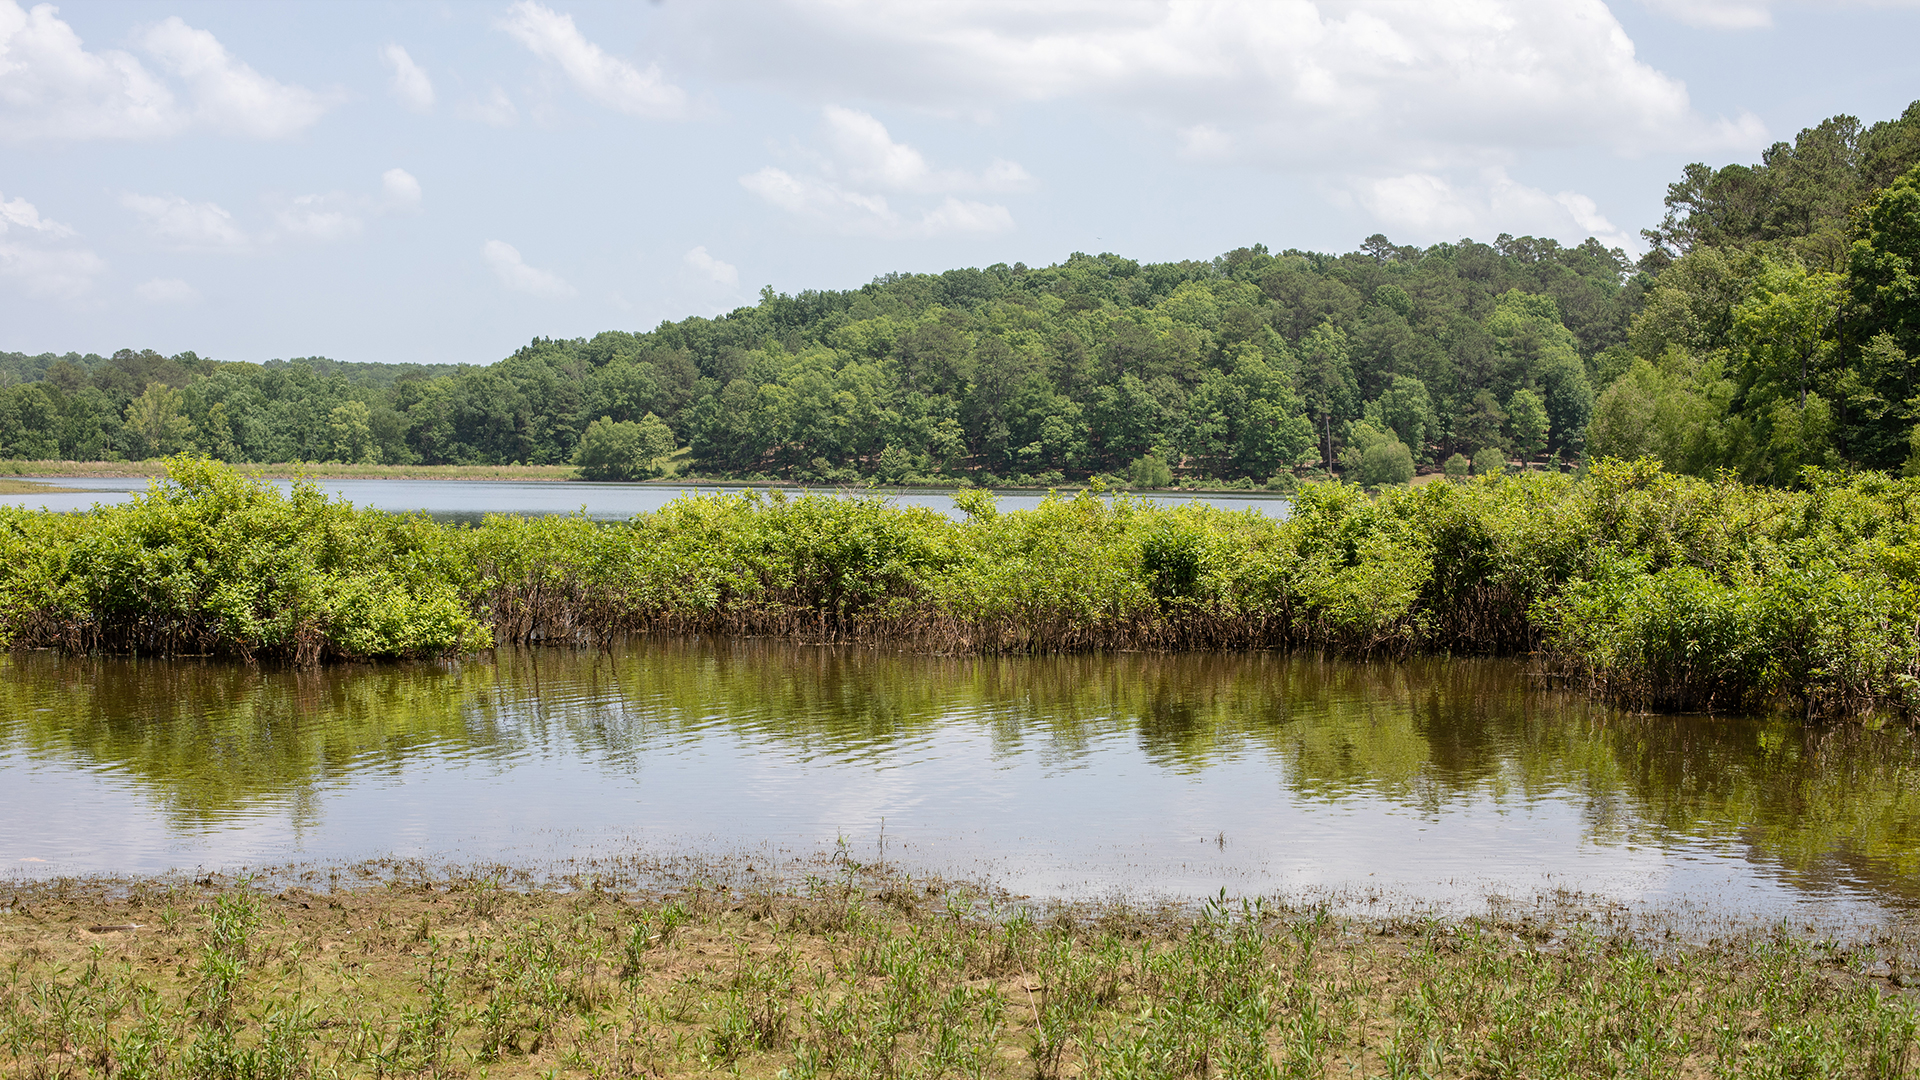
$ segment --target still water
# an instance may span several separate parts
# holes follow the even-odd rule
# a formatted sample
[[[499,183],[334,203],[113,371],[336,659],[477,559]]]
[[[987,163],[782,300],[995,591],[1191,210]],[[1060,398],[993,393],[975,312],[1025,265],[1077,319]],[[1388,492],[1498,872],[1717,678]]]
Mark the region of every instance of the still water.
[[[1573,891],[1594,901],[1861,926],[1920,905],[1920,741],[1905,732],[1805,728],[1789,721],[1632,716],[1542,689],[1514,662],[1364,664],[1276,654],[951,658],[785,644],[777,641],[641,640],[610,652],[501,650],[466,662],[276,671],[226,663],[61,657],[47,652],[0,656],[0,861],[21,876],[211,868],[401,855],[445,862],[543,864],[584,856],[712,854],[789,867],[837,850],[918,871],[989,880],[1023,894],[1203,896],[1221,889],[1357,907],[1383,903],[1470,910]]]
[[[636,514],[656,510],[685,493],[730,493],[751,489],[743,486],[724,486],[591,483],[563,481],[496,481],[484,480],[328,479],[318,481],[322,489],[359,507],[402,512],[425,512],[440,520],[475,522],[485,513],[531,515],[583,513],[596,520],[624,520]],[[0,495],[0,504],[64,511],[83,510],[96,504],[123,502],[148,486],[143,478],[26,478],[80,491]],[[1286,499],[1261,493],[1156,494],[1151,501],[1167,504],[1198,500],[1228,510],[1250,509],[1277,516],[1286,514]],[[959,518],[948,489],[890,490],[883,493],[899,504],[929,507]],[[1002,492],[998,501],[1002,511],[1037,507],[1046,493],[1030,491]],[[829,487],[815,490],[832,493],[843,489]],[[276,481],[285,490],[289,482]]]

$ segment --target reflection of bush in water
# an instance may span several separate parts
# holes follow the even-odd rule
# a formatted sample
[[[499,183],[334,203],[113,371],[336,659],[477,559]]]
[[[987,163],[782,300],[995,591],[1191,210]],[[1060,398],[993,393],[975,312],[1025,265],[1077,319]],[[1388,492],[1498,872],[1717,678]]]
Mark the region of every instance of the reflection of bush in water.
[[[491,687],[492,677],[483,664],[457,672],[434,665],[274,670],[219,662],[104,659],[35,653],[0,659],[0,710],[14,720],[4,731],[7,740],[40,754],[75,752],[96,763],[120,768],[148,783],[171,812],[190,818],[220,813],[255,800],[298,794],[323,781],[340,780],[371,765],[396,765],[424,744],[492,741],[500,736],[466,706]]]
[[[797,646],[775,640],[648,639],[615,651],[499,650],[492,663],[399,665],[276,672],[219,663],[65,659],[39,652],[0,660],[0,713],[12,719],[5,740],[40,755],[72,752],[140,777],[174,813],[192,818],[350,778],[358,770],[395,767],[430,747],[499,754],[560,739],[595,760],[642,755],[649,744],[688,740],[713,727],[795,748],[801,756],[878,757],[896,746],[966,732],[984,736],[997,756],[1031,752],[1053,763],[1090,759],[1103,740],[1129,740],[1158,767],[1197,775],[1228,756],[1262,752],[1280,764],[1275,779],[1302,799],[1336,800],[1361,791],[1431,813],[1476,797],[1518,801],[1567,790],[1581,793],[1595,840],[1623,841],[1668,832],[1712,838],[1737,835],[1763,855],[1811,872],[1838,862],[1870,880],[1920,873],[1920,795],[1913,738],[1905,734],[1805,727],[1793,721],[1631,716],[1537,687],[1514,662],[1465,660],[1359,664],[1298,654],[1144,653],[1023,657],[900,655],[859,648]]]

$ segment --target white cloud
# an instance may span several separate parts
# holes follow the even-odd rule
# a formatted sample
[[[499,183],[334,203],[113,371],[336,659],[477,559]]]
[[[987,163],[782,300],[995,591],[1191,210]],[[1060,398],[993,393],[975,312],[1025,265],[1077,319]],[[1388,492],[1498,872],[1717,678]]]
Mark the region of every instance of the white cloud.
[[[187,282],[178,278],[154,278],[135,287],[135,294],[143,301],[158,304],[181,304],[194,302],[200,299],[200,294]]]
[[[666,82],[655,64],[643,70],[608,54],[587,39],[577,30],[571,18],[529,0],[518,0],[501,27],[540,58],[558,65],[580,93],[599,104],[631,115],[655,119],[674,119],[685,115],[686,92]]]
[[[687,265],[718,284],[731,288],[738,287],[738,272],[735,266],[720,260],[709,254],[704,246],[697,246],[686,253],[683,260]]]
[[[517,249],[511,245],[497,240],[489,240],[482,248],[483,258],[507,288],[537,296],[556,297],[572,295],[575,291],[569,283],[550,271],[529,266],[523,260]]]
[[[809,86],[815,92],[976,111],[1001,103],[1078,100],[1118,110],[1165,131],[1189,154],[1302,169],[1385,174],[1505,163],[1518,150],[1598,144],[1628,155],[1666,148],[1697,152],[1758,146],[1766,135],[1752,115],[1713,120],[1694,111],[1684,84],[1637,58],[1633,43],[1602,0],[1431,0],[1243,0],[1209,3],[1156,0],[1088,0],[1043,6],[990,3],[927,4],[901,0],[841,0],[837,3],[778,5],[752,20],[730,19],[724,7],[696,10],[728,44],[710,55],[740,76]]]
[[[1706,29],[1729,30],[1769,29],[1774,25],[1773,8],[1780,6],[1795,6],[1823,13],[1835,7],[1910,8],[1920,7],[1916,0],[1640,0],[1645,6],[1687,25]]]
[[[392,72],[391,89],[396,99],[412,111],[423,114],[431,111],[435,102],[435,92],[430,78],[412,59],[403,46],[389,43],[382,51],[382,58]]]
[[[740,178],[741,185],[770,204],[843,233],[895,239],[936,237],[964,233],[989,233],[1010,230],[1015,222],[1005,206],[949,198],[911,218],[893,209],[884,196],[850,190],[822,178],[795,175],[771,166]]]
[[[61,246],[56,242],[74,237],[74,230],[67,225],[42,216],[35,206],[19,195],[9,200],[0,193],[0,237],[17,237],[21,239],[0,239],[0,277],[19,281],[30,296],[72,299],[90,290],[95,277],[106,269],[106,264],[91,251]]]
[[[828,153],[816,157],[817,174],[796,174],[771,165],[739,179],[743,187],[770,204],[846,233],[898,238],[1001,232],[1013,227],[1013,216],[1005,206],[955,198],[952,192],[1018,190],[1029,185],[1032,179],[1019,164],[998,159],[980,172],[934,169],[916,148],[894,140],[884,125],[868,113],[831,105],[824,110]],[[943,202],[910,216],[893,209],[883,191],[909,196],[948,195]]]
[[[146,33],[142,46],[193,90],[195,120],[214,129],[265,138],[289,137],[317,121],[327,108],[320,96],[301,87],[285,85],[263,75],[234,57],[208,31],[193,29],[177,17],[170,17]]]
[[[73,230],[64,224],[42,217],[34,205],[17,196],[10,200],[5,200],[4,195],[0,193],[0,234],[5,234],[11,228],[25,229],[49,238],[63,238],[73,235]]]
[[[997,159],[978,175],[956,170],[933,170],[916,148],[894,140],[882,123],[868,113],[830,105],[824,111],[828,141],[841,170],[855,183],[895,190],[929,193],[981,189],[999,191],[1019,190],[1029,185],[1031,178],[1018,163]]]
[[[518,110],[509,96],[501,88],[494,86],[486,98],[469,101],[460,111],[467,117],[497,128],[509,127],[517,122]]]
[[[1361,181],[1353,185],[1353,195],[1362,206],[1388,226],[1404,230],[1420,241],[1452,239],[1465,235],[1504,232],[1550,237],[1572,244],[1592,236],[1607,246],[1638,252],[1643,246],[1637,238],[1617,228],[1599,212],[1594,200],[1578,192],[1564,191],[1554,195],[1512,180],[1502,168],[1487,169],[1472,183],[1457,185],[1438,175],[1419,173]]]
[[[29,296],[62,299],[74,299],[91,290],[95,278],[106,270],[106,263],[89,250],[53,249],[0,240],[0,278],[16,281]]]
[[[1392,225],[1409,229],[1424,235],[1452,235],[1466,233],[1480,215],[1463,194],[1439,176],[1417,173],[1363,182],[1357,193],[1360,202],[1376,217]]]
[[[232,55],[212,35],[171,16],[139,37],[139,46],[183,84],[191,103],[184,105],[172,87],[124,50],[90,51],[50,3],[24,10],[15,0],[0,0],[0,135],[20,139],[147,139],[171,136],[195,126],[259,137],[290,136],[317,121],[328,105],[318,94],[265,77]]]
[[[1698,27],[1716,29],[1753,29],[1766,28],[1772,26],[1772,14],[1765,0],[1642,0],[1648,6],[1685,24]]]
[[[352,208],[352,200],[339,192],[325,194],[312,194],[296,196],[288,200],[275,214],[275,222],[280,234],[322,242],[331,242],[359,234],[364,224]]]
[[[21,139],[153,138],[174,134],[187,123],[169,88],[130,54],[114,50],[96,53],[86,51],[79,37],[48,3],[24,11],[14,0],[0,0],[0,134]]]
[[[422,191],[418,180],[404,169],[394,168],[382,173],[382,185],[386,203],[389,207],[403,209],[413,209],[418,207],[422,200]]]
[[[121,197],[121,205],[139,215],[150,234],[174,247],[185,250],[228,252],[242,252],[252,247],[249,238],[234,222],[231,213],[211,202],[194,203],[176,195],[147,195],[128,193]]]

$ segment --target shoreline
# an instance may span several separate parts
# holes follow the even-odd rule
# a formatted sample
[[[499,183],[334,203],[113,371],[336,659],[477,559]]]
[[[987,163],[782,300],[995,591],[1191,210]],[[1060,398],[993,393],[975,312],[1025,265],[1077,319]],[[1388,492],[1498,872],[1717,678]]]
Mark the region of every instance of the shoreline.
[[[697,876],[659,890],[607,875],[530,886],[504,867],[439,873],[424,864],[388,859],[341,871],[314,867],[266,888],[224,877],[86,879],[15,885],[0,915],[0,960],[16,973],[0,1001],[0,1062],[182,1078],[237,1059],[278,1062],[291,1075],[421,1072],[440,1076],[687,1075],[783,1076],[945,1074],[1016,1078],[1106,1075],[1146,1062],[1156,1075],[1491,1075],[1707,1075],[1798,1074],[1814,1059],[1878,1066],[1863,1075],[1905,1075],[1920,1054],[1916,938],[1910,927],[1844,946],[1762,926],[1699,943],[1628,933],[1602,917],[1368,921],[1223,895],[1195,909],[1114,900],[1068,905],[1025,904],[974,886],[894,875],[882,867],[829,863],[784,886],[746,876],[727,885]]]
[[[899,494],[979,490],[1010,494],[1044,494],[1053,490],[1067,495],[1091,489],[1090,481],[1064,482],[1054,487],[1004,486],[980,489],[960,484],[936,485],[813,482],[776,479],[745,479],[677,476],[635,481],[591,481],[581,478],[575,465],[444,465],[424,466],[348,465],[333,463],[294,463],[260,464],[237,463],[226,465],[240,475],[257,479],[372,480],[431,480],[445,482],[488,482],[575,483],[611,487],[763,489],[810,492],[851,491]],[[167,476],[167,459],[133,462],[0,461],[0,483],[33,484],[33,488],[10,493],[0,485],[0,494],[47,490],[76,491],[92,490],[45,487],[64,478],[151,480]],[[1104,488],[1107,493],[1189,496],[1222,496],[1240,499],[1290,501],[1294,495],[1261,488],[1185,485],[1157,488]],[[1446,478],[1437,473],[1415,477],[1411,488]]]

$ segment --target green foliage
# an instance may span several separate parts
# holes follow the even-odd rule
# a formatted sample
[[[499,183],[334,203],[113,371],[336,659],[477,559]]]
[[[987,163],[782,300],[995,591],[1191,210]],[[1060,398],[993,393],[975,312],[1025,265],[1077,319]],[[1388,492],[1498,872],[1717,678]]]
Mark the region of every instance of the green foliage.
[[[45,399],[0,412],[0,453],[110,459],[185,449],[230,462],[376,461],[394,464],[553,464],[573,460],[592,425],[665,423],[700,474],[841,482],[948,483],[971,478],[1038,486],[1123,472],[1142,455],[1158,454],[1181,476],[1257,483],[1303,464],[1337,460],[1344,426],[1372,409],[1420,459],[1478,445],[1467,420],[1522,385],[1542,393],[1553,410],[1567,372],[1583,370],[1581,357],[1620,343],[1637,298],[1623,252],[1504,235],[1493,245],[1464,242],[1419,249],[1380,243],[1343,255],[1246,247],[1211,260],[1145,265],[1110,255],[1076,255],[1052,267],[996,266],[930,275],[889,275],[855,290],[763,296],[758,304],[721,315],[572,340],[537,339],[490,367],[354,366],[317,358],[253,365],[127,350],[110,357],[0,355],[0,372],[45,391]],[[1546,300],[1517,314],[1511,295]],[[1555,448],[1577,449],[1577,439],[1555,434]]]
[[[1411,453],[1405,444],[1395,438],[1376,443],[1363,451],[1358,472],[1358,480],[1364,487],[1373,488],[1390,485],[1404,485],[1412,479],[1415,469]]]
[[[1128,468],[1129,483],[1135,488],[1166,488],[1173,484],[1173,475],[1166,461],[1159,455],[1150,453],[1142,456],[1133,461]]]
[[[324,657],[422,656],[462,651],[491,643],[491,637],[462,596],[470,572],[459,557],[454,534],[423,517],[358,511],[301,482],[286,496],[271,482],[249,480],[203,459],[171,458],[168,477],[131,502],[76,515],[0,510],[0,554],[10,571],[0,582],[0,644],[53,644],[81,651],[97,649],[146,653],[213,652],[310,662]]]
[[[1534,392],[1523,388],[1515,391],[1507,405],[1508,422],[1513,445],[1525,463],[1530,464],[1535,457],[1544,451],[1547,443],[1548,419],[1544,401]]]
[[[584,479],[603,481],[632,481],[648,479],[661,475],[665,468],[663,460],[673,453],[676,443],[671,429],[654,414],[648,413],[639,422],[617,421],[607,416],[590,424],[582,435],[573,459]]]
[[[966,521],[872,497],[693,496],[612,527],[579,517],[489,518],[475,530],[439,526],[422,517],[357,510],[301,483],[289,494],[199,459],[173,459],[168,478],[136,501],[79,515],[0,509],[0,639],[11,645],[154,653],[207,652],[291,659],[446,655],[501,641],[591,642],[628,632],[764,633],[988,651],[1067,651],[1092,648],[1309,646],[1354,651],[1530,652],[1610,693],[1648,705],[1740,709],[1795,699],[1812,711],[1920,713],[1920,481],[1805,470],[1795,491],[1675,476],[1650,459],[1594,462],[1586,479],[1539,473],[1473,483],[1397,487],[1412,465],[1404,443],[1356,421],[1360,473],[1379,482],[1379,496],[1340,482],[1299,487],[1284,519],[1085,492],[1002,514],[983,490],[956,495]],[[1482,478],[1505,470],[1497,449],[1473,463]]]
[[[1456,453],[1447,458],[1443,465],[1443,473],[1449,480],[1457,482],[1467,479],[1471,471],[1471,462],[1464,454]]]
[[[1482,448],[1475,453],[1472,460],[1473,474],[1479,476],[1494,476],[1506,473],[1508,466],[1508,459],[1505,452],[1495,445]]]
[[[839,483],[1009,483],[1040,487],[1122,473],[1152,454],[1183,478],[1259,482],[1303,466],[1355,470],[1366,449],[1348,441],[1354,421],[1394,435],[1419,465],[1497,445],[1526,462],[1644,452],[1691,476],[1727,469],[1750,481],[1793,486],[1806,466],[1902,469],[1920,406],[1920,102],[1897,119],[1870,125],[1839,115],[1770,148],[1756,164],[1690,165],[1666,193],[1667,215],[1637,267],[1619,249],[1514,236],[1412,248],[1377,235],[1346,255],[1247,246],[1212,259],[1154,264],[1081,252],[1047,268],[1004,264],[932,274],[889,274],[855,290],[773,294],[727,314],[569,340],[538,338],[491,366],[349,365],[315,357],[253,365],[124,349],[110,357],[0,354],[0,455],[111,459],[193,452],[231,462],[579,463],[592,476],[641,479],[676,445],[695,473]],[[644,446],[629,426],[672,432],[666,450]]]

